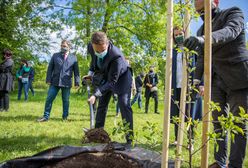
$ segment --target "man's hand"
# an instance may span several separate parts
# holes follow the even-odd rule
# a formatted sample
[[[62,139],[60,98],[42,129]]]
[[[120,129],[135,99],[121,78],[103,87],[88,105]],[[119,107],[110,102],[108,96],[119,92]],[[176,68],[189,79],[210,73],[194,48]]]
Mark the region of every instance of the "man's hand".
[[[200,96],[204,96],[204,86],[199,86],[199,94]]]
[[[203,47],[204,45],[204,37],[200,36],[191,36],[184,41],[184,46],[190,50],[196,50],[198,46],[199,47]]]
[[[96,98],[93,94],[88,100],[89,103],[93,105],[95,102]]]
[[[146,82],[146,86],[147,86],[151,88],[153,86],[151,84],[147,83]]]
[[[82,77],[82,80],[92,80],[92,76],[90,75],[86,75]]]

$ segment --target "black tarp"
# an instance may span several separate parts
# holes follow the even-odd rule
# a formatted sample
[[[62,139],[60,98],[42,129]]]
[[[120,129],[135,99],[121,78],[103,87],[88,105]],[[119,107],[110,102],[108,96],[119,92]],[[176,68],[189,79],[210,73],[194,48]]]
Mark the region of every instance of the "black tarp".
[[[63,160],[64,159],[84,153],[95,152],[103,152],[106,148],[107,144],[100,144],[102,145],[92,146],[85,146],[81,147],[69,146],[61,146],[49,149],[41,152],[30,157],[24,157],[11,160],[5,162],[0,164],[0,168],[38,168],[42,167],[46,165],[50,165]],[[161,166],[161,156],[159,153],[141,148],[137,147],[133,148],[125,148],[125,145],[119,144],[120,143],[116,143],[114,144],[113,145],[113,152],[123,154],[136,161],[145,168],[160,168]],[[173,168],[174,163],[171,160],[169,163],[169,168]]]

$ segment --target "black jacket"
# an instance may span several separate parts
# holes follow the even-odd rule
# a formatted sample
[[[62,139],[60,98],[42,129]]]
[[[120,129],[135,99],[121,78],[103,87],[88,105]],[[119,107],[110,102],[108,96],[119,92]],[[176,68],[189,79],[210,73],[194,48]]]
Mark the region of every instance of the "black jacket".
[[[136,90],[137,92],[141,92],[142,91],[142,87],[143,83],[142,79],[140,75],[139,75],[135,78],[135,82]]]
[[[132,83],[132,77],[130,69],[129,71],[129,66],[122,53],[119,49],[111,43],[109,43],[107,56],[105,56],[103,60],[103,64],[101,70],[97,65],[97,56],[96,56],[91,43],[89,43],[88,46],[88,52],[91,56],[91,60],[90,69],[88,69],[92,72],[94,72],[101,71],[99,72],[103,74],[103,79],[106,81],[96,89],[99,89],[102,94],[106,93],[108,91],[112,91],[115,93],[120,94],[130,92],[131,87]]]
[[[80,82],[80,80],[78,64],[77,60],[75,56],[71,54],[70,53],[65,61],[64,58],[64,57],[61,52],[54,54],[51,59],[47,70],[46,82],[49,83],[54,86],[65,87],[71,87],[72,85],[72,73],[74,73],[75,86],[79,86]]]
[[[13,80],[14,78],[12,74],[13,63],[14,63],[12,59],[6,59],[8,60],[4,60],[0,65],[0,91],[9,91],[13,90]]]
[[[246,48],[245,33],[244,17],[242,12],[238,7],[233,7],[229,9],[223,10],[216,9],[216,14],[212,22],[212,58],[213,74],[217,73],[216,74],[222,78],[222,79],[229,88],[229,89],[234,90],[246,88],[248,87],[248,52]],[[197,62],[197,66],[195,74],[195,79],[202,79],[203,71],[203,55],[204,54],[200,54]],[[204,31],[203,24],[199,30],[198,29],[197,35],[199,36],[203,35]],[[203,53],[203,51],[199,52]]]
[[[158,83],[158,77],[156,73],[152,73],[148,72],[150,73],[146,74],[144,81],[145,93],[145,97],[149,97],[151,92],[149,87],[146,85],[147,83],[152,84],[152,87],[156,86]]]

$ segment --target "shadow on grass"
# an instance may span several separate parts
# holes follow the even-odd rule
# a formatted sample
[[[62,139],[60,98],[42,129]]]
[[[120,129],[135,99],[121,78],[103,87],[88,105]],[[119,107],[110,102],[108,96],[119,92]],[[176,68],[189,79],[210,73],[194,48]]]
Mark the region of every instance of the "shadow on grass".
[[[64,145],[71,145],[80,144],[80,135],[78,139],[66,136],[60,137],[51,137],[43,135],[40,136],[17,136],[9,138],[9,137],[2,138],[1,136],[0,141],[0,151],[3,153],[7,153],[11,154],[12,153],[17,153],[21,154],[26,153],[31,153],[26,155],[32,155],[36,153],[52,147]],[[21,157],[23,156],[19,156],[17,157]],[[10,159],[14,159],[13,157]]]
[[[11,116],[7,116],[1,115],[0,119],[0,123],[2,121],[33,121],[38,123],[37,120],[37,119],[41,117],[42,116],[27,115]],[[79,118],[77,119],[73,118],[73,119],[68,118],[68,120],[63,120],[62,117],[60,118],[50,118],[49,121],[59,121],[59,122],[63,121],[67,122],[80,121],[88,121],[88,119]]]

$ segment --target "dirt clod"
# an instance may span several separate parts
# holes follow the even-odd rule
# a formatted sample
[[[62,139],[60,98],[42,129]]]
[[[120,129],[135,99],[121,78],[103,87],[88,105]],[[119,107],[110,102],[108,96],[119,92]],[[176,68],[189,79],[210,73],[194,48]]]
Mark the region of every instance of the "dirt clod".
[[[85,132],[85,135],[83,139],[83,143],[109,143],[111,140],[107,132],[102,128],[94,128],[96,129],[91,129]]]

